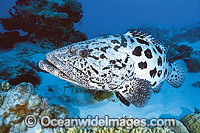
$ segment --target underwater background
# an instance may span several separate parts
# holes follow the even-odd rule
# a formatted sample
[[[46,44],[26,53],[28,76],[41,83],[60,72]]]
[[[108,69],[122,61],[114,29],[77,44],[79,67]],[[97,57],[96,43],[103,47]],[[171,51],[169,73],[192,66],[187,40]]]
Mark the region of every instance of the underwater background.
[[[128,0],[124,1],[120,0],[103,0],[99,1],[95,0],[17,0],[0,0],[0,7],[0,84],[0,132],[53,132],[52,127],[43,129],[39,123],[31,129],[24,124],[25,117],[29,114],[33,114],[39,118],[45,115],[51,116],[51,118],[85,118],[89,115],[93,116],[98,115],[102,118],[107,115],[112,118],[124,117],[141,118],[174,118],[181,122],[179,128],[155,129],[164,132],[181,132],[200,133],[200,33],[200,0],[170,0],[166,1],[154,0],[149,1],[147,0]],[[136,29],[150,34],[163,44],[168,50],[167,57],[170,63],[182,58],[187,66],[187,71],[185,80],[182,86],[178,88],[171,87],[165,80],[159,93],[154,93],[146,106],[142,108],[137,108],[132,105],[128,107],[122,104],[113,93],[107,92],[88,90],[67,82],[41,70],[38,66],[38,62],[45,58],[45,54],[55,49],[78,42],[108,34],[124,34],[129,29]],[[150,132],[150,128],[136,129],[137,131]],[[63,129],[57,128],[56,132],[68,131],[72,132],[71,129]],[[124,132],[128,130],[124,129],[114,129],[112,130]],[[85,128],[84,131],[90,131],[94,129]],[[98,131],[105,129],[99,127]],[[83,129],[73,129],[79,131]]]

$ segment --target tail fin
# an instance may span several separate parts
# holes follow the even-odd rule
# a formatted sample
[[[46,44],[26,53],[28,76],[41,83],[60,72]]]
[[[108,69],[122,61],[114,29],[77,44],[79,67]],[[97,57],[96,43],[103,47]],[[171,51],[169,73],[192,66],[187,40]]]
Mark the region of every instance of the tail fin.
[[[184,81],[185,77],[185,72],[186,74],[187,68],[185,62],[182,60],[178,60],[172,63],[172,70],[170,75],[168,76],[167,81],[169,84],[176,88],[180,87]]]

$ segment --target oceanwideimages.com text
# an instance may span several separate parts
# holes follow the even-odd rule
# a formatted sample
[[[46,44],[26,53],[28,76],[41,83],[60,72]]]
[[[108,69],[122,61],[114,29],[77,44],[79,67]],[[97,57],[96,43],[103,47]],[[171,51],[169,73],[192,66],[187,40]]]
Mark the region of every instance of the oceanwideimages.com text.
[[[50,126],[53,127],[127,127],[127,129],[131,129],[135,127],[145,127],[149,126],[154,127],[158,126],[160,127],[164,126],[165,127],[176,126],[176,120],[174,119],[151,119],[148,121],[144,118],[139,119],[127,118],[109,118],[109,116],[107,115],[103,117],[105,118],[99,118],[99,116],[96,116],[92,118],[93,117],[89,116],[86,118],[80,118],[74,119],[76,118],[56,119],[52,119],[48,116],[44,116],[39,119],[40,124],[45,128],[50,127]],[[34,127],[37,123],[38,121],[34,115],[28,115],[25,119],[25,124],[29,127]]]

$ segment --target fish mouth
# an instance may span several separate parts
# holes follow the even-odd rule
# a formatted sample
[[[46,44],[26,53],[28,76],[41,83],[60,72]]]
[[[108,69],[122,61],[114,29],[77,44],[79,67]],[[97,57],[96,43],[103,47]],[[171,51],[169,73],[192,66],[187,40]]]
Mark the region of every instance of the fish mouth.
[[[74,67],[69,63],[64,61],[58,60],[60,59],[56,57],[53,52],[49,52],[51,53],[46,54],[46,60],[41,60],[39,63],[39,67],[43,70],[48,72],[64,80],[80,86],[87,87],[88,87],[88,84],[87,75],[85,74],[80,70],[75,67]],[[77,74],[78,73],[82,76],[77,76]]]

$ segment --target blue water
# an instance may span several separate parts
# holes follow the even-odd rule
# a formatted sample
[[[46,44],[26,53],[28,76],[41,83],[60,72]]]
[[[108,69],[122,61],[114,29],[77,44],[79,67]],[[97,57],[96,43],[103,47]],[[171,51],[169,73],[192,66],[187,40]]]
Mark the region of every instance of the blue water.
[[[170,26],[175,26],[177,27],[195,24],[200,22],[200,0],[164,0],[166,1],[160,0],[125,0],[127,1],[121,0],[79,0],[82,4],[84,12],[83,17],[80,23],[76,24],[77,29],[87,34],[90,39],[99,35],[106,34],[121,33],[125,32],[128,28],[133,27],[139,26],[147,24],[156,24]],[[11,7],[14,6],[15,0],[10,0],[8,1],[4,0],[0,0],[0,17],[8,17],[9,13],[8,12]],[[0,25],[0,32],[4,31]]]
[[[138,26],[146,24],[156,24],[172,26],[182,26],[194,24],[200,22],[200,11],[199,4],[200,6],[199,0],[164,0],[166,1],[160,0],[125,0],[127,1],[121,0],[99,0],[101,1],[93,0],[84,0],[80,2],[83,4],[84,12],[84,16],[82,20],[82,24],[77,26],[80,30],[85,32],[90,38],[99,35],[97,34],[120,33],[125,32],[127,28],[134,26]]]

